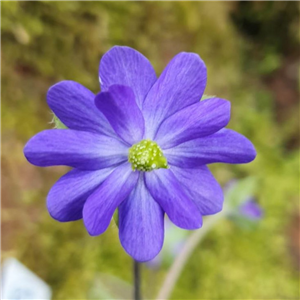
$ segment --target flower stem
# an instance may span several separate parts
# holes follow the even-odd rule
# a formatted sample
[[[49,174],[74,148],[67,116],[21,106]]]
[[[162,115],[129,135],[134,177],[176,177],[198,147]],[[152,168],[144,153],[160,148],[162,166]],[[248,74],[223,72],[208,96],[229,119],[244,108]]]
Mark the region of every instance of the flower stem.
[[[189,237],[169,270],[167,274],[164,282],[160,290],[156,299],[159,300],[163,299],[165,300],[169,299],[172,291],[188,259],[199,243],[210,229],[221,219],[227,214],[225,208],[221,213],[207,218],[202,228],[193,232]]]
[[[140,287],[141,289],[140,276],[140,263],[134,260],[134,264],[133,268],[134,274],[134,300],[141,300],[141,294]]]

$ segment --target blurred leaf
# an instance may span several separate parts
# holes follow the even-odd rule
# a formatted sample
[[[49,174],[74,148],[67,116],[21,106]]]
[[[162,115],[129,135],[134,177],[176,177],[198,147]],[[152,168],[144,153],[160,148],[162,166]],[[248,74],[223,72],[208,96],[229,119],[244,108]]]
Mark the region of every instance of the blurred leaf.
[[[207,99],[215,97],[216,96],[206,95],[204,94],[201,99],[201,101]]]
[[[257,220],[254,220],[248,219],[244,217],[237,213],[232,213],[234,214],[230,214],[229,217],[230,220],[235,223],[235,225],[239,227],[244,230],[248,230],[249,231],[257,229],[259,225],[259,221],[258,223]]]
[[[53,122],[55,126],[56,129],[67,129],[67,128],[54,113],[53,115]]]
[[[109,274],[97,274],[92,287],[88,293],[88,299],[105,299],[103,300],[110,299],[131,299],[133,294],[133,289],[131,285],[117,277]]]
[[[113,215],[113,219],[117,227],[119,227],[119,215],[118,208],[117,208],[114,213]]]
[[[234,207],[235,208],[242,204],[247,198],[247,197],[251,196],[255,193],[257,186],[257,179],[254,177],[250,177],[243,179],[239,180],[232,184],[232,185],[225,193],[226,204],[230,207]]]

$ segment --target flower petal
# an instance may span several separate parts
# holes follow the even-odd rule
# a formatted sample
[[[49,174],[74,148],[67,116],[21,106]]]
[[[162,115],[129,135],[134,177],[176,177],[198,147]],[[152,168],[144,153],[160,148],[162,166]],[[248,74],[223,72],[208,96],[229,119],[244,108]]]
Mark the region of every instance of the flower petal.
[[[133,91],[135,95],[135,99],[140,109],[148,92],[156,80],[156,74],[151,64],[146,57],[137,51],[129,47],[123,46],[115,46],[106,53],[104,55],[101,60],[99,70],[99,77],[102,91],[107,91],[111,85],[119,84],[120,85],[129,86]]]
[[[202,165],[219,162],[225,163],[238,164],[251,162],[256,156],[256,152],[252,143],[244,136],[230,129],[223,129],[218,132],[206,137],[200,138],[183,143],[173,148],[165,150],[164,153],[169,164],[185,168],[196,168]]]
[[[202,218],[200,212],[197,207],[186,192],[184,188],[177,179],[174,175],[171,170],[167,169],[160,169],[145,173],[145,179],[146,185],[149,191],[152,196],[158,203],[167,214],[172,222],[179,227],[186,229],[196,229],[202,227]]]
[[[121,243],[128,254],[138,261],[147,261],[153,259],[160,251],[162,247],[164,238],[164,213],[159,205],[151,196],[145,185],[144,176],[141,172],[139,180],[134,190],[132,191],[127,200],[122,203],[119,207],[119,234]]]
[[[144,119],[142,114],[140,110],[135,101],[134,93],[129,87],[117,85],[112,85],[114,86],[109,87],[109,92],[102,92],[97,95],[95,99],[95,103],[97,107],[105,116],[119,137],[131,145],[141,140],[143,136],[144,132]]]
[[[111,136],[115,136],[115,135],[110,125],[104,116],[95,106],[94,101],[95,95],[89,90],[77,82],[71,81],[61,81],[50,88],[47,94],[47,101],[49,106],[54,113],[68,128],[76,130],[93,132]]]
[[[172,167],[172,171],[178,180],[186,189],[187,193],[197,206],[200,211],[202,215],[208,215],[217,213],[222,210],[224,198],[221,186],[218,183],[210,171],[206,166],[202,166],[197,169],[185,169],[173,166]]]
[[[28,141],[24,148],[24,152],[25,156],[29,162],[35,165],[43,167],[58,165],[64,165],[69,166],[83,170],[94,170],[113,166],[121,163],[127,160],[128,152],[128,148],[122,143],[114,138],[87,132],[70,130],[71,129],[52,129],[40,132]]]
[[[50,214],[53,218],[61,222],[75,221],[82,218],[82,212],[84,204],[89,196],[107,177],[113,170],[113,168],[107,168],[96,171],[82,171],[75,169],[72,170],[60,178],[51,189],[47,197],[47,207]]]
[[[164,150],[175,146],[179,144],[190,140],[209,135],[218,131],[227,125],[230,119],[230,103],[229,101],[217,98],[210,98],[212,99],[207,99],[192,105],[179,111],[168,118],[162,123],[158,130],[155,140]]]
[[[138,180],[139,172],[133,172],[129,163],[126,163],[116,168],[93,194],[90,195],[85,204],[83,210],[83,217],[84,223],[90,235],[94,236],[103,233],[109,225],[115,210],[129,195],[134,188]]]
[[[145,118],[146,126],[146,138],[153,139],[159,126],[163,120],[180,110],[199,101],[203,95],[206,84],[207,74],[205,64],[197,54],[181,52],[174,57],[167,66],[159,78],[155,83],[149,92],[143,104],[143,114]]]

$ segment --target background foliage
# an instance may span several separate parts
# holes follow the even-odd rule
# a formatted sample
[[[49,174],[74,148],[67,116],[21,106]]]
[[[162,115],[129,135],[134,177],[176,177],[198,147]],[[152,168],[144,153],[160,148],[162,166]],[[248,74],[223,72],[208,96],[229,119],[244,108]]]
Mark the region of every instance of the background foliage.
[[[101,236],[92,238],[87,234],[81,221],[61,224],[51,219],[45,208],[45,198],[50,187],[67,169],[63,167],[42,169],[29,165],[23,156],[22,149],[26,141],[37,132],[52,127],[50,111],[45,100],[47,89],[53,84],[64,79],[75,80],[98,93],[99,87],[97,75],[99,58],[113,45],[127,45],[135,48],[148,57],[159,74],[170,59],[180,51],[197,52],[204,60],[208,68],[208,84],[205,93],[228,99],[232,102],[232,118],[229,127],[242,133],[252,140],[258,151],[257,159],[252,164],[235,166],[217,164],[211,168],[217,179],[223,184],[233,178],[242,178],[253,174],[259,181],[256,197],[266,214],[257,231],[243,231],[226,220],[212,231],[190,259],[172,295],[174,299],[295,299],[299,297],[299,151],[299,82],[298,73],[299,51],[299,7],[297,2],[90,2],[49,2],[2,2],[2,92],[2,257],[15,256],[52,286],[55,299],[85,299],[91,296],[98,273],[108,273],[131,283],[131,261],[119,244],[116,226],[112,224],[107,232]],[[144,267],[143,290],[150,298],[155,295],[167,271],[165,267],[154,273]]]

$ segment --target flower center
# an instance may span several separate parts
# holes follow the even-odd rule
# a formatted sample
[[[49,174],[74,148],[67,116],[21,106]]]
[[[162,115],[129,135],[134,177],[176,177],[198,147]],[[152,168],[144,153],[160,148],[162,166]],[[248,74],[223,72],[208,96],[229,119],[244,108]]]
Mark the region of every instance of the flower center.
[[[132,165],[132,170],[145,171],[143,172],[150,171],[155,169],[164,168],[168,168],[167,160],[164,156],[161,149],[156,142],[150,141],[152,140],[145,139],[133,145],[129,150],[128,160]]]

